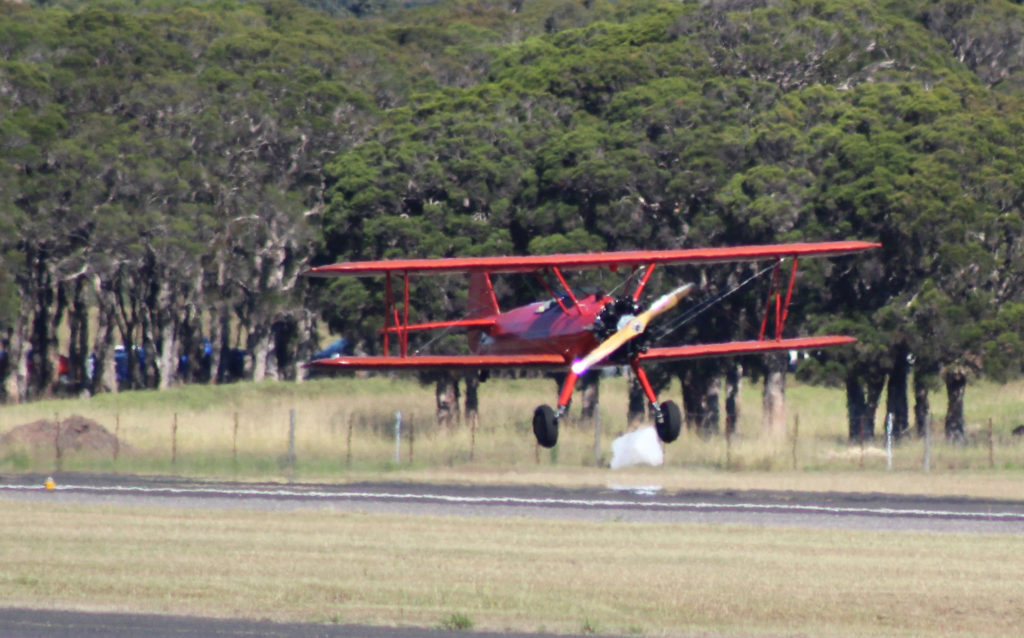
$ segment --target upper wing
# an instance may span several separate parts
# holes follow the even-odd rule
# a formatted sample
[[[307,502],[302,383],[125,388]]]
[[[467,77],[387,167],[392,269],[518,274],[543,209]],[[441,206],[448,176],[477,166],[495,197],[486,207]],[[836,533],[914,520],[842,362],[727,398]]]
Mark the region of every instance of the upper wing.
[[[638,361],[660,361],[754,354],[783,351],[813,349],[846,345],[856,342],[855,338],[847,336],[819,336],[813,337],[794,338],[773,340],[758,340],[704,344],[695,344],[672,347],[652,348],[638,356]]]
[[[393,370],[459,369],[520,368],[567,368],[568,364],[564,357],[551,354],[535,354],[531,355],[463,355],[441,356],[434,355],[386,356],[349,356],[311,361],[305,366],[324,369],[340,369],[351,370],[360,369]]]
[[[366,276],[408,272],[427,273],[476,272],[499,273],[532,272],[546,268],[585,269],[606,266],[613,269],[654,264],[683,263],[713,263],[766,260],[800,256],[829,257],[855,253],[880,246],[880,244],[862,241],[837,241],[832,242],[800,243],[688,249],[515,256],[389,260],[338,263],[314,268],[304,273],[309,276],[329,277],[334,276]]]

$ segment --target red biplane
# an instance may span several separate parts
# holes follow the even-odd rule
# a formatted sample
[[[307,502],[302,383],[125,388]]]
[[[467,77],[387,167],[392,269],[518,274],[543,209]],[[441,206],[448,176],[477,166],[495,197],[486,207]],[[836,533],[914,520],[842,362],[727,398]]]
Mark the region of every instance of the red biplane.
[[[339,263],[314,268],[305,274],[321,277],[384,275],[386,289],[382,356],[344,356],[310,362],[316,368],[379,370],[537,368],[567,372],[555,409],[543,404],[534,410],[533,427],[539,445],[552,448],[557,442],[559,420],[566,412],[578,377],[594,366],[630,365],[651,404],[659,437],[666,443],[674,441],[680,434],[681,413],[674,401],[659,402],[641,364],[648,362],[832,347],[855,342],[848,336],[782,338],[800,257],[831,257],[860,252],[879,245],[861,241],[843,241],[716,248],[468,258],[412,259]],[[647,328],[652,320],[676,305],[695,288],[693,284],[682,285],[645,307],[640,299],[655,267],[660,264],[737,262],[742,261],[774,261],[768,295],[758,337],[750,341],[651,347]],[[469,273],[468,311],[464,319],[423,323],[409,323],[409,276],[413,274],[457,273]],[[552,298],[502,312],[489,276],[498,273],[534,273]],[[627,293],[615,296],[598,293],[578,297],[566,281],[562,271],[601,268],[631,270]],[[428,355],[408,352],[410,332],[454,328],[466,330],[472,355]],[[545,272],[553,275],[564,292],[558,295],[544,279]],[[393,276],[402,278],[401,301],[396,300]],[[793,262],[787,280],[781,268],[785,259]],[[391,353],[393,340],[398,353]]]

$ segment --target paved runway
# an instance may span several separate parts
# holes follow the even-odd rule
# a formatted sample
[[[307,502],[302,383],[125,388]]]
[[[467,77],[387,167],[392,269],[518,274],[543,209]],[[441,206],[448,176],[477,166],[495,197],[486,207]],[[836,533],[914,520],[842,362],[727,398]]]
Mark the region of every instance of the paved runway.
[[[525,638],[526,634],[499,634],[464,631],[453,632],[415,628],[388,628],[346,625],[331,625],[214,619],[175,616],[6,609],[0,608],[0,636],[7,638],[111,638],[122,637],[173,638],[454,638]],[[554,635],[529,634],[530,638],[556,638]],[[571,638],[560,634],[557,638]]]
[[[892,532],[912,531],[983,534],[1024,534],[1024,501],[873,494],[751,491],[708,491],[668,492],[656,486],[614,486],[572,489],[537,486],[444,485],[389,482],[338,484],[305,484],[205,482],[177,478],[66,474],[56,476],[56,490],[44,489],[45,475],[0,475],[0,500],[44,501],[86,505],[98,504],[161,508],[247,509],[261,511],[289,511],[319,509],[443,516],[484,516],[648,522],[675,524],[735,524]],[[19,638],[56,638],[68,636],[239,636],[271,638],[281,636],[440,638],[445,636],[480,637],[494,634],[305,624],[279,624],[251,621],[122,614],[0,609],[0,636]]]
[[[1024,533],[1024,501],[898,495],[870,493],[746,491],[698,491],[668,492],[656,486],[614,486],[602,488],[561,488],[541,486],[446,485],[405,483],[306,484],[203,482],[177,478],[109,475],[57,475],[55,491],[43,489],[44,475],[0,476],[0,498],[82,504],[113,504],[147,507],[225,509],[238,508],[265,511],[316,509],[451,516],[511,516],[550,519],[604,520],[675,523],[721,523],[887,531],[905,530],[962,533]]]

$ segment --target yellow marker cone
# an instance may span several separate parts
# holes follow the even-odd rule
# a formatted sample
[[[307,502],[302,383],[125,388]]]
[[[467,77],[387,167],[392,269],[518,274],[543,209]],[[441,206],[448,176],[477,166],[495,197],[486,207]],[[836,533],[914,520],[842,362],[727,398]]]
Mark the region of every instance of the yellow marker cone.
[[[47,477],[44,483],[44,486],[47,491],[55,490],[55,480],[51,477]]]

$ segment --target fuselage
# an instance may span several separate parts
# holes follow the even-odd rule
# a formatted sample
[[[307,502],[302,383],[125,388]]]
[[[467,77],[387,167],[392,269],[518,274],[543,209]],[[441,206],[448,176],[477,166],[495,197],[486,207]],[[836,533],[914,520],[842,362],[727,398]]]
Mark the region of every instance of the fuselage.
[[[591,351],[599,343],[594,331],[595,320],[604,307],[613,301],[612,297],[601,295],[589,295],[578,299],[578,303],[567,297],[561,298],[562,306],[555,300],[534,303],[492,316],[495,324],[471,337],[470,343],[474,353],[484,355],[541,354],[559,354],[569,363]]]

